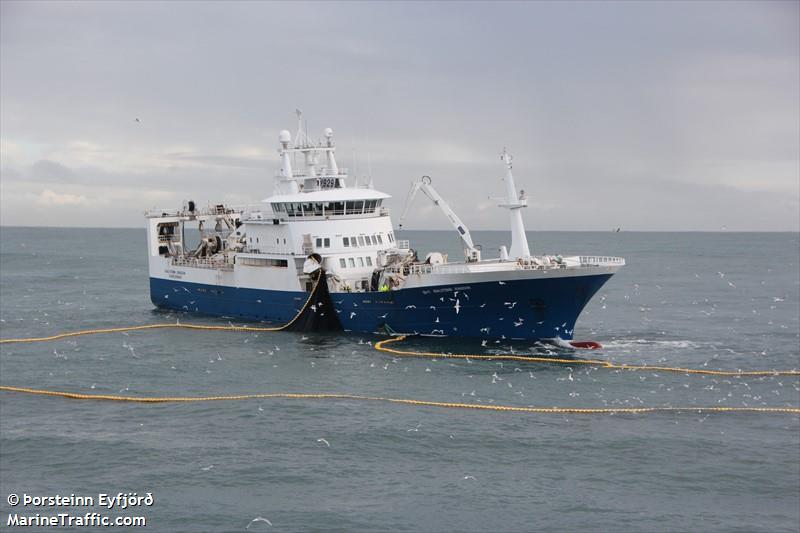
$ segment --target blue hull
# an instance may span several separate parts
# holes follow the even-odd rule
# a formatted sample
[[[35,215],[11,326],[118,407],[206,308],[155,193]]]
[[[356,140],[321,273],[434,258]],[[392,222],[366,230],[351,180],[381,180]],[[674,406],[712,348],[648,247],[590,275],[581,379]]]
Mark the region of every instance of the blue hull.
[[[537,340],[557,337],[572,340],[574,325],[580,313],[591,298],[612,275],[601,275],[494,282],[407,289],[389,292],[338,293],[331,295],[335,309],[316,312],[337,312],[344,330],[367,333],[376,332],[387,326],[396,332],[467,337]],[[240,288],[200,284],[155,278],[150,278],[151,301],[159,308],[283,324],[295,316],[308,297],[308,293]]]

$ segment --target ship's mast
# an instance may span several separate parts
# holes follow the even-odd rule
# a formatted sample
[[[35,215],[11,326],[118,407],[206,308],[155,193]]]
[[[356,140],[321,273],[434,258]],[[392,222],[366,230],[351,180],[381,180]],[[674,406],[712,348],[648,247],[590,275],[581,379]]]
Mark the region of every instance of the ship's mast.
[[[280,149],[278,150],[281,157],[281,168],[276,180],[275,189],[275,194],[293,194],[299,192],[299,186],[294,178],[291,157],[292,150],[291,143],[291,136],[290,132],[286,130],[282,130],[279,134]]]
[[[527,200],[522,193],[518,195],[516,191],[514,180],[512,173],[512,157],[504,150],[500,157],[506,167],[506,174],[505,179],[507,196],[504,203],[499,206],[509,209],[512,241],[509,255],[511,259],[524,258],[530,257],[530,252],[526,234],[522,217],[522,208],[527,207]]]
[[[275,193],[279,195],[294,194],[310,187],[317,188],[315,184],[317,178],[333,178],[337,183],[336,187],[345,187],[345,174],[341,173],[335,158],[335,144],[333,138],[333,130],[329,128],[324,129],[325,143],[312,144],[308,138],[307,125],[302,118],[302,113],[297,109],[298,128],[293,144],[291,134],[288,130],[282,130],[279,134],[280,147],[278,151],[281,158],[281,170],[276,178]],[[294,169],[296,161],[293,157],[299,154],[302,158],[303,170],[298,172]],[[327,166],[319,167],[319,155],[324,152]]]

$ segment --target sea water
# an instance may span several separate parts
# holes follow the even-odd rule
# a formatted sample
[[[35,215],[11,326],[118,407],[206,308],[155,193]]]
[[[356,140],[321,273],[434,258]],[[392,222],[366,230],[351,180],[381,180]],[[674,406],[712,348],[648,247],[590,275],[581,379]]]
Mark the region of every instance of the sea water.
[[[5,527],[10,514],[145,516],[148,531],[630,531],[797,531],[800,526],[800,416],[781,414],[679,412],[589,415],[471,411],[354,400],[270,399],[220,402],[147,404],[81,401],[0,391],[0,517]],[[479,404],[548,407],[800,406],[800,379],[791,376],[729,377],[520,362],[401,358],[372,349],[381,337],[363,334],[251,333],[157,330],[81,337],[40,344],[3,345],[0,354],[0,384],[94,394],[137,396],[203,396],[277,392],[334,393]],[[601,341],[603,350],[574,355],[631,363],[714,369],[797,369],[800,365],[800,274],[797,233],[727,233],[547,232],[528,235],[534,253],[623,256],[628,262],[595,296],[577,322],[575,339]],[[2,338],[41,336],[66,331],[168,322],[228,325],[228,320],[156,311],[149,299],[144,229],[1,228],[0,243],[0,329]],[[527,343],[419,338],[404,342],[403,348],[433,352],[542,354],[547,349]],[[403,232],[421,254],[442,249],[455,261],[462,251],[452,232]],[[9,505],[10,494],[42,497],[93,496],[94,506]],[[98,495],[152,495],[152,504],[110,509],[97,505]],[[509,238],[504,232],[474,232],[488,258]]]

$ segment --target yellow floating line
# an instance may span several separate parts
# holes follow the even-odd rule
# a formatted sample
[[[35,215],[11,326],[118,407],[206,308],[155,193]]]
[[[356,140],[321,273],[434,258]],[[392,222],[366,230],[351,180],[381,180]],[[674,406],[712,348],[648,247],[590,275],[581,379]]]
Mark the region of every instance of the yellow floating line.
[[[116,333],[158,329],[178,329],[201,330],[229,331],[250,332],[276,332],[285,329],[290,323],[282,326],[274,327],[232,326],[195,325],[191,324],[171,323],[154,324],[111,328],[86,330],[63,333],[46,337],[30,338],[20,338],[4,339],[0,340],[0,344],[25,343],[50,342],[67,338],[88,335]]]
[[[509,360],[525,362],[542,362],[551,364],[574,365],[588,365],[617,370],[642,371],[647,370],[680,373],[725,376],[799,376],[800,370],[780,370],[730,371],[647,365],[619,364],[599,359],[571,359],[501,354],[451,354],[402,350],[387,347],[388,344],[398,343],[406,339],[405,334],[376,342],[373,348],[379,351],[403,357],[481,360]],[[0,344],[48,342],[78,336],[160,329],[179,329],[217,331],[252,332],[275,332],[284,330],[301,314],[302,309],[294,319],[285,325],[273,327],[241,326],[228,325],[224,326],[168,323],[86,330],[63,333],[46,337],[1,339]]]
[[[525,407],[498,405],[475,404],[392,398],[348,394],[328,393],[266,393],[214,396],[143,397],[77,393],[7,386],[0,386],[0,391],[31,394],[80,400],[108,401],[142,403],[179,403],[221,401],[234,401],[264,399],[338,400],[374,401],[406,405],[505,412],[516,412],[550,414],[643,414],[661,412],[681,412],[692,411],[700,413],[723,413],[742,412],[780,414],[800,414],[800,408],[792,407],[618,407],[592,408],[568,407]]]
[[[417,357],[450,359],[487,360],[508,360],[530,362],[541,362],[566,365],[590,365],[610,369],[637,371],[647,370],[693,374],[728,376],[793,376],[800,375],[800,370],[783,370],[729,371],[717,370],[695,369],[676,367],[644,365],[617,364],[606,360],[594,359],[570,359],[500,354],[450,354],[429,352],[407,351],[385,347],[392,343],[399,343],[407,338],[403,335],[376,342],[374,346],[375,350],[405,357]]]

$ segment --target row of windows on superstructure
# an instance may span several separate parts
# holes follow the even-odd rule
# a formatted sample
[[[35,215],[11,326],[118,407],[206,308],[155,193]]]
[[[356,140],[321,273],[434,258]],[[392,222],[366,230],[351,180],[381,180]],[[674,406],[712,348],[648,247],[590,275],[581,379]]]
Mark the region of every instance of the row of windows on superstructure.
[[[382,234],[374,234],[374,235],[343,237],[342,239],[344,247],[360,247],[374,245],[383,244]],[[316,248],[330,247],[330,238],[318,238],[315,239]],[[391,244],[395,241],[392,233],[387,234],[387,239]],[[276,238],[276,244],[280,245],[281,238]],[[249,243],[253,245],[253,237],[249,237]],[[259,245],[259,238],[255,237],[255,243]],[[286,245],[286,239],[283,237],[283,244]]]
[[[253,244],[253,237],[248,237],[250,245],[251,244]],[[276,244],[279,245],[280,245],[280,238],[276,238]],[[258,244],[259,244],[259,237],[256,237],[255,239],[255,243]],[[286,238],[283,238],[283,243],[285,246],[286,242]]]
[[[381,206],[382,200],[376,199],[374,200],[359,200],[335,202],[306,202],[302,203],[298,202],[272,203],[271,206],[274,213],[286,213],[288,217],[307,216],[324,216],[368,214],[373,213]]]
[[[381,245],[384,243],[383,234],[372,234],[374,235],[358,236],[342,237],[342,243],[344,247],[361,247],[375,245]],[[330,238],[326,238],[316,237],[315,242],[316,248],[326,248],[330,247]],[[393,235],[391,232],[386,235],[387,239],[391,244],[395,241]]]
[[[360,267],[369,266],[373,266],[372,258],[368,256],[366,257],[358,257],[356,258],[350,257],[345,260],[345,258],[340,258],[339,263],[341,268],[355,268],[356,266]]]

